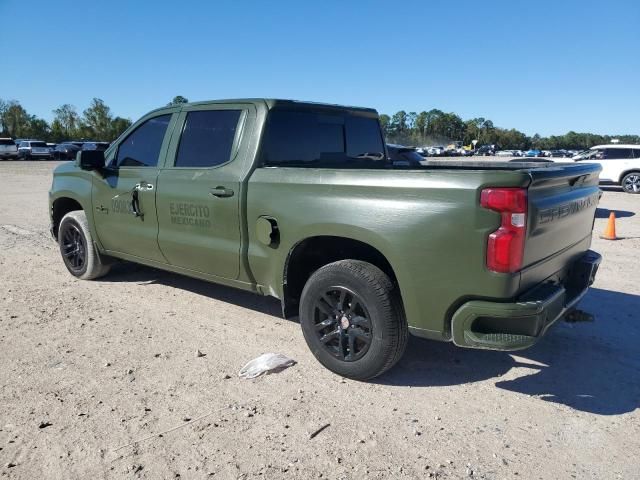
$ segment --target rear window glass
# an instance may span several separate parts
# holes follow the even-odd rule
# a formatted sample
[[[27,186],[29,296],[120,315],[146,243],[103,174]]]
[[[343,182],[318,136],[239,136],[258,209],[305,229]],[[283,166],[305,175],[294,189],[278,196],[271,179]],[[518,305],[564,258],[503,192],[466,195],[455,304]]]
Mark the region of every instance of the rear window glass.
[[[12,140],[4,139],[0,139],[0,145],[15,145],[15,142]]]
[[[31,147],[39,147],[37,148],[43,147],[47,147],[46,143],[44,142],[31,142]]]
[[[265,166],[316,166],[339,167],[384,165],[386,162],[382,137],[377,118],[373,118],[348,114],[305,111],[274,110],[269,115],[262,147],[262,159]]]

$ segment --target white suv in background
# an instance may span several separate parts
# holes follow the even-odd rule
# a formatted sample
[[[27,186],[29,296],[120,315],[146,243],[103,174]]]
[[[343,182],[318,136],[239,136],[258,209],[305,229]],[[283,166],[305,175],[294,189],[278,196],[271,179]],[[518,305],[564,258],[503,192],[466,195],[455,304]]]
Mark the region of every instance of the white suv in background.
[[[18,148],[18,156],[23,159],[29,160],[36,159],[51,159],[53,155],[51,150],[44,141],[28,140],[21,142]]]
[[[611,144],[609,145],[597,145],[588,150],[575,155],[572,159],[577,162],[598,163],[602,165],[602,171],[600,175],[600,182],[604,184],[613,184],[622,186],[623,190],[628,193],[640,194],[640,145],[622,144]]]
[[[18,149],[15,142],[10,138],[0,138],[0,159],[16,159],[18,155]]]

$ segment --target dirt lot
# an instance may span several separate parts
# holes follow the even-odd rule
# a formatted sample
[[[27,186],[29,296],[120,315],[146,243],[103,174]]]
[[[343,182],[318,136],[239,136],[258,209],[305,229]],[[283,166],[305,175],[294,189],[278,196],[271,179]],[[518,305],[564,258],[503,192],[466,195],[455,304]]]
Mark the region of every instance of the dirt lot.
[[[450,345],[412,339],[407,354],[396,368],[369,384],[344,380],[321,367],[309,353],[297,323],[280,319],[278,301],[125,263],[99,282],[77,281],[68,274],[48,233],[47,194],[54,162],[0,162],[0,476],[7,478],[87,479],[102,478],[430,478],[544,479],[557,478],[640,479],[640,280],[638,255],[640,241],[640,198],[610,188],[604,193],[594,228],[601,233],[610,209],[617,211],[619,242],[607,242],[594,236],[593,247],[605,256],[597,281],[581,306],[598,316],[595,324],[558,324],[538,346],[517,354],[464,350]],[[299,363],[283,372],[253,380],[239,379],[236,373],[247,360],[267,351],[286,353]],[[328,427],[310,440],[310,433],[328,423]],[[196,357],[197,348],[207,355]]]

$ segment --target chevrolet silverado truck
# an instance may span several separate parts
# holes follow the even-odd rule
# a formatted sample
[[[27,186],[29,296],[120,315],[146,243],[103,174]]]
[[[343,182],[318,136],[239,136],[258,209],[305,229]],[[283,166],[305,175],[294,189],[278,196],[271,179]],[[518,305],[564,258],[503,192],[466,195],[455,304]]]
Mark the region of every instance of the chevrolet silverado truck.
[[[423,338],[451,342],[461,347],[514,351],[533,345],[555,321],[567,316],[580,317],[576,305],[594,279],[601,257],[589,249],[599,192],[599,165],[457,161],[393,162],[388,155],[376,111],[372,109],[268,99],[243,99],[168,106],[148,113],[123,133],[106,151],[85,151],[55,169],[49,197],[52,230],[68,272],[81,279],[96,279],[106,274],[114,261],[125,260],[280,299],[284,317],[298,317],[305,340],[319,363],[342,376],[366,380],[387,371],[401,358],[410,333]]]

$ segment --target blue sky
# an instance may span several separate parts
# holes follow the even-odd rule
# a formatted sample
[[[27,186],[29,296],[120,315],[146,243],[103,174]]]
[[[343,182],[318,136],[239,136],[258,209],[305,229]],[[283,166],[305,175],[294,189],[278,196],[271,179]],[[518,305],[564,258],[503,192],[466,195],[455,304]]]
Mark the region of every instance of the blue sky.
[[[18,99],[29,112],[51,120],[51,109],[68,102],[82,111],[94,96],[104,99],[115,114],[135,119],[179,94],[193,100],[247,97],[275,97],[369,106],[389,115],[401,109],[410,112],[436,108],[457,113],[465,119],[480,116],[492,119],[496,125],[544,135],[565,133],[569,130],[617,134],[640,134],[640,2],[636,0],[588,1],[397,1],[393,2],[332,0],[314,1],[140,1],[0,0],[0,43],[4,59],[0,73],[0,99]]]

